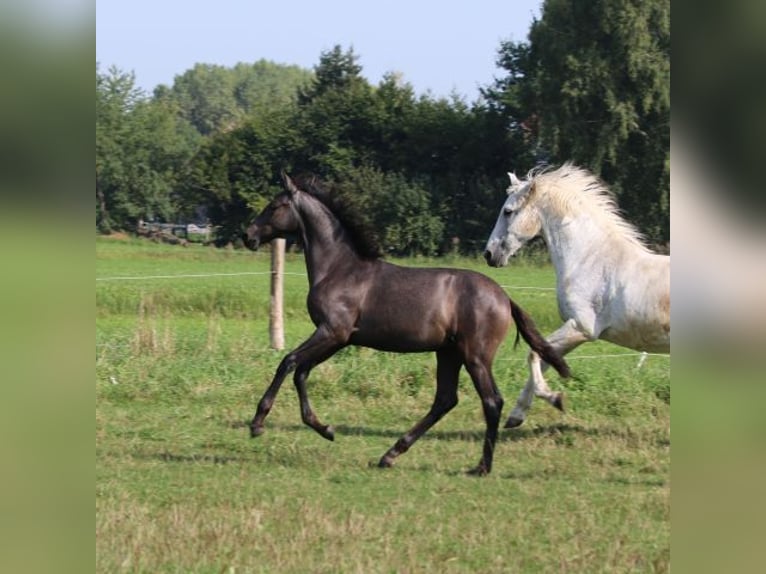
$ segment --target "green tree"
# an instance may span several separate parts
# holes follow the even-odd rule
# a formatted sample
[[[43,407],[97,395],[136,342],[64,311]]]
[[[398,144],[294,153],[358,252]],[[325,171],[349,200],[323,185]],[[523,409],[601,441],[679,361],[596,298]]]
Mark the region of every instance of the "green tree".
[[[297,157],[304,143],[295,126],[295,110],[288,108],[278,109],[254,116],[235,129],[208,137],[193,160],[186,183],[186,191],[182,203],[184,213],[190,214],[201,208],[205,210],[209,219],[219,227],[218,244],[237,243],[241,237],[249,217],[266,205],[279,189],[279,174],[282,169],[292,170],[293,158]]]
[[[116,229],[133,229],[138,219],[155,220],[172,220],[176,213],[175,198],[186,164],[196,149],[199,137],[190,125],[180,119],[176,110],[166,101],[151,102],[142,91],[136,87],[134,74],[123,72],[113,66],[106,74],[96,73],[96,204],[97,226],[100,231],[107,232]]]
[[[396,73],[386,73],[374,92],[373,101],[370,108],[371,112],[370,125],[375,138],[374,147],[374,163],[384,171],[404,171],[410,160],[409,154],[410,150],[410,126],[416,113],[417,103],[413,89],[410,84],[403,81],[401,75]]]
[[[434,99],[426,96],[419,98],[401,128],[404,135],[397,146],[400,163],[392,167],[428,191],[435,213],[439,213],[444,225],[443,230],[442,249],[453,250],[456,241],[464,252],[475,252],[484,247],[487,234],[496,216],[499,198],[494,194],[506,185],[504,179],[509,163],[526,155],[526,148],[508,127],[504,115],[499,111],[480,102],[470,106],[458,97]]]
[[[355,204],[355,210],[365,221],[364,227],[376,230],[377,241],[385,253],[396,255],[433,255],[437,253],[442,243],[444,227],[440,214],[434,211],[430,195],[426,189],[410,182],[401,174],[390,172],[386,173],[376,168],[362,167],[349,170],[337,183],[338,190],[343,196],[343,200]]]
[[[126,117],[135,105],[142,97],[142,92],[135,85],[135,78],[133,74],[126,74],[113,67],[105,74],[100,73],[97,63],[96,74],[96,218],[97,228],[103,232],[110,232],[117,222],[114,218],[119,218],[121,209],[119,194],[122,186],[127,179],[126,171],[121,152],[121,141],[127,137]]]
[[[252,64],[240,63],[231,68],[209,64],[196,64],[190,69],[176,77],[172,87],[160,86],[155,91],[155,98],[169,98],[175,101],[183,118],[190,122],[201,134],[206,135],[235,128],[245,121],[248,116],[269,111],[279,107],[292,105],[295,101],[298,89],[308,84],[312,77],[311,72],[295,66],[283,66],[264,60],[260,60]]]
[[[223,66],[207,64],[196,64],[193,68],[176,77],[171,92],[172,96],[179,104],[182,115],[203,135],[208,135],[215,131],[232,127],[238,123],[244,114],[238,106],[234,96],[235,88],[235,76],[231,71]]]
[[[298,120],[305,144],[300,164],[301,168],[315,173],[326,179],[334,179],[354,166],[369,162],[378,140],[374,118],[377,110],[373,87],[362,77],[357,55],[350,49],[345,51],[338,45],[320,55],[319,63],[314,69],[315,79],[307,88],[300,90],[298,98],[299,115]]]
[[[298,101],[301,106],[309,104],[326,93],[331,91],[344,90],[357,84],[367,82],[361,77],[362,67],[358,62],[359,58],[354,52],[352,47],[345,51],[337,44],[331,49],[320,53],[319,63],[314,69],[315,79],[307,88],[300,90]]]
[[[459,97],[434,99],[429,95],[416,98],[411,86],[394,73],[387,74],[377,87],[369,85],[353,51],[337,46],[321,55],[312,81],[298,90],[296,104],[265,108],[243,119],[230,129],[211,132],[192,164],[182,203],[186,214],[203,205],[212,221],[221,227],[221,242],[235,241],[240,237],[248,216],[277,191],[280,168],[293,173],[314,173],[331,186],[345,188],[349,198],[363,202],[361,212],[371,214],[371,227],[378,230],[379,241],[387,252],[397,254],[433,254],[454,247],[454,237],[465,252],[482,249],[498,208],[495,192],[503,187],[509,159],[525,155],[524,142],[507,125],[507,117],[499,107],[484,104],[468,105]]]
[[[509,116],[509,126],[529,138],[538,158],[558,163],[569,160],[588,167],[607,181],[618,196],[620,204],[630,218],[654,241],[666,242],[669,238],[669,209],[670,11],[669,0],[545,0],[540,20],[532,22],[528,44],[502,43],[497,64],[509,73],[486,92],[488,98]]]
[[[298,90],[308,85],[313,78],[312,71],[295,66],[278,64],[262,59],[252,64],[246,63],[237,63],[232,70],[235,79],[234,84],[234,97],[238,106],[248,117],[258,113],[268,113],[282,107],[291,107],[296,102]]]

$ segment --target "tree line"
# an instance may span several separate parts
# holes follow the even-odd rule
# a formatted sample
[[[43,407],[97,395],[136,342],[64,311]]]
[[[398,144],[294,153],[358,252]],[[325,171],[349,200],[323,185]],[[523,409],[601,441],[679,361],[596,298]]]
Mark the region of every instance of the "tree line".
[[[387,252],[398,255],[435,254],[451,251],[474,252],[481,249],[498,213],[509,170],[521,174],[541,163],[557,164],[569,160],[593,170],[609,184],[627,218],[635,223],[653,244],[669,243],[669,50],[670,42],[669,1],[586,0],[545,0],[540,18],[532,23],[527,42],[502,42],[496,53],[500,77],[481,89],[481,96],[470,104],[457,94],[446,98],[416,93],[397,73],[387,74],[377,86],[365,80],[357,54],[338,45],[322,53],[313,71],[262,61],[228,67],[200,64],[176,77],[172,86],[159,85],[150,97],[135,86],[135,76],[113,67],[96,71],[96,222],[98,231],[134,230],[138,221],[209,221],[218,227],[218,242],[238,241],[247,220],[278,192],[280,171],[317,174],[365,214]]]

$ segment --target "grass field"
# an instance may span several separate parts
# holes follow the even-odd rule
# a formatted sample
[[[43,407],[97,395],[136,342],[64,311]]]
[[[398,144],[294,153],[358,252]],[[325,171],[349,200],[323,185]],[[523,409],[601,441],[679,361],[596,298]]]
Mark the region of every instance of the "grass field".
[[[492,474],[481,479],[464,474],[480,459],[484,427],[480,404],[466,373],[461,374],[460,404],[391,467],[383,471],[369,466],[429,409],[434,389],[435,361],[433,354],[397,355],[349,348],[311,372],[308,389],[318,417],[336,428],[336,441],[328,442],[302,424],[292,381],[286,381],[260,438],[250,440],[247,425],[284,352],[272,351],[268,346],[269,253],[173,247],[137,241],[100,238],[96,241],[96,325],[96,564],[98,572],[666,572],[670,561],[670,359],[650,356],[640,369],[630,351],[606,344],[585,345],[567,357],[575,376],[566,382],[551,374],[551,387],[566,391],[567,415],[537,401],[525,426],[500,433]],[[550,266],[520,263],[504,269],[488,269],[480,259],[418,260],[406,264],[473,268],[492,276],[533,316],[544,334],[559,326],[553,292],[518,287],[553,287],[554,277]],[[294,347],[314,330],[305,310],[307,283],[302,255],[288,255],[285,299],[287,348]],[[495,362],[495,375],[506,402],[503,421],[526,378],[525,345],[513,351],[513,330]]]

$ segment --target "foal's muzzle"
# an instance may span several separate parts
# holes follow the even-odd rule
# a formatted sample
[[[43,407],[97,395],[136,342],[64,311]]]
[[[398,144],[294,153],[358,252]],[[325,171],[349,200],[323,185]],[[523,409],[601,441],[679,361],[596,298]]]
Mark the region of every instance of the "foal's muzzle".
[[[245,233],[242,238],[244,243],[247,248],[255,251],[259,249],[260,243],[260,237],[256,236],[250,238],[249,234]]]
[[[269,237],[270,229],[269,225],[260,225],[256,222],[252,222],[247,228],[242,238],[244,243],[247,248],[256,251],[264,240],[268,241]]]

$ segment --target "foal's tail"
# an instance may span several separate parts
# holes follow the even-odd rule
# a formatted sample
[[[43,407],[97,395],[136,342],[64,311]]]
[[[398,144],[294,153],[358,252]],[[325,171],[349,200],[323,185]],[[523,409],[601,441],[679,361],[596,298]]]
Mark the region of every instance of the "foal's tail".
[[[517,326],[517,332],[514,346],[518,345],[519,333],[532,349],[535,352],[547,363],[554,367],[557,372],[563,377],[568,378],[570,375],[570,370],[567,364],[561,355],[554,350],[553,348],[539,332],[532,318],[519,306],[509,298],[512,316]]]

